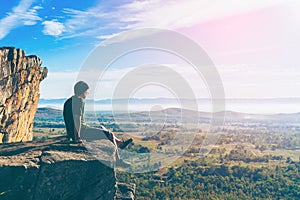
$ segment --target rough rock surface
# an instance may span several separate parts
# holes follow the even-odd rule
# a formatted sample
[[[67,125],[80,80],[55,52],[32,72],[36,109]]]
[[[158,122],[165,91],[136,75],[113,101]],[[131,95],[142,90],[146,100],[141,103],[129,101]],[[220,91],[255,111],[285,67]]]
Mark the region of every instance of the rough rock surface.
[[[133,200],[134,198],[135,189],[136,185],[131,183],[117,183],[117,189],[115,199],[118,200]]]
[[[23,50],[12,47],[2,47],[0,50],[0,120],[0,143],[24,141],[28,141],[32,140],[32,136],[33,122],[38,103],[40,82],[47,76],[48,69],[41,66],[42,62],[40,58],[36,56],[26,56]]]
[[[49,199],[102,199],[106,200],[113,199],[133,199],[135,185],[131,184],[117,183],[114,169],[110,167],[115,162],[113,161],[115,150],[111,142],[107,140],[100,140],[96,141],[98,148],[98,155],[92,154],[86,149],[84,144],[71,144],[62,137],[57,137],[39,141],[32,141],[4,144],[0,144],[0,199],[36,199],[40,200]]]

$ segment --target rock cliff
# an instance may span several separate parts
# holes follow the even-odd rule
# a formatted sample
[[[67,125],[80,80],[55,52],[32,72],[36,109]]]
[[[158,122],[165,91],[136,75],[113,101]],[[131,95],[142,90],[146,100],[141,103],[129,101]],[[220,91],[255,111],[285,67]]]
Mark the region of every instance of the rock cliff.
[[[101,199],[105,200],[116,199],[133,199],[135,185],[131,184],[117,183],[114,169],[109,166],[112,166],[115,150],[111,142],[107,140],[96,141],[95,144],[98,148],[96,157],[89,152],[82,144],[71,144],[65,141],[64,137],[57,137],[39,141],[33,141],[4,144],[0,144],[0,199],[36,199],[40,200],[49,199],[88,199]]]
[[[33,136],[32,134],[33,122],[38,103],[40,82],[47,76],[47,68],[41,67],[42,62],[40,58],[36,56],[26,56],[23,50],[12,47],[2,47],[0,50],[0,120],[0,143],[16,142],[21,141],[31,141]]]

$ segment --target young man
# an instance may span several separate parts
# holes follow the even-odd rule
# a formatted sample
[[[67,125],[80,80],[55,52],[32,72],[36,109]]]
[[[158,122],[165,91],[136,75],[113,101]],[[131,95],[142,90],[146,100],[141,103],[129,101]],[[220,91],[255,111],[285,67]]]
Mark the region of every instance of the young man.
[[[68,99],[64,104],[63,113],[64,120],[66,127],[68,140],[72,139],[72,141],[77,143],[81,143],[84,141],[81,139],[81,135],[87,141],[103,139],[107,138],[117,147],[122,149],[124,148],[133,141],[131,138],[125,141],[122,141],[116,137],[113,133],[107,130],[104,126],[100,126],[100,128],[91,127],[87,125],[84,119],[84,112],[85,100],[88,94],[88,90],[89,88],[88,84],[83,81],[80,81],[75,84],[74,89],[74,95]],[[117,153],[116,161],[119,166],[127,167],[131,164],[125,162],[125,161],[121,160],[117,149],[116,153]]]

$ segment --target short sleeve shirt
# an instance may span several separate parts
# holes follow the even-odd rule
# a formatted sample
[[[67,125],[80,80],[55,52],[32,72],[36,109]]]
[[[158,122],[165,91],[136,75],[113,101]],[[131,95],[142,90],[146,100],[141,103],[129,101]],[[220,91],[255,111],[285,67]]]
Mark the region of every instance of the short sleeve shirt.
[[[81,117],[81,122],[82,126],[86,126],[86,124],[84,118],[84,111],[85,103],[84,99],[81,98],[76,96],[73,96],[66,100],[65,104],[64,102],[63,114],[64,120],[66,127],[66,128],[68,135],[73,135],[74,133],[74,119],[73,115],[80,115]]]

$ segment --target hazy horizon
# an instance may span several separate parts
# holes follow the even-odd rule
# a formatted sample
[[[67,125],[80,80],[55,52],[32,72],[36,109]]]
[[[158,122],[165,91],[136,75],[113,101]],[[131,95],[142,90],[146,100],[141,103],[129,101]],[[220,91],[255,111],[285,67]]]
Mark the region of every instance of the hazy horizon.
[[[231,111],[244,113],[257,114],[268,114],[291,113],[296,113],[300,112],[300,98],[294,99],[225,99],[225,111]],[[183,105],[179,104],[176,99],[165,99],[157,98],[155,99],[129,99],[129,101],[126,99],[121,99],[114,102],[114,105],[118,107],[124,108],[123,112],[128,104],[128,110],[132,112],[137,111],[149,111],[155,108],[159,108],[163,109],[170,108],[185,108],[184,104],[185,105],[189,103],[187,99]],[[88,99],[86,105],[86,110],[89,111],[93,110],[98,111],[112,111],[113,109],[110,99],[98,100],[93,101],[90,99]],[[47,107],[62,110],[65,99],[61,99],[49,100],[40,99],[38,107]],[[212,112],[212,105],[210,99],[197,99],[198,109],[194,109],[194,110],[206,112]]]

